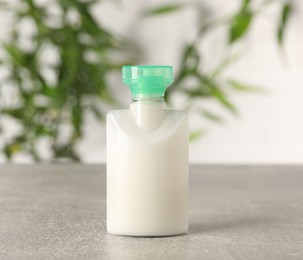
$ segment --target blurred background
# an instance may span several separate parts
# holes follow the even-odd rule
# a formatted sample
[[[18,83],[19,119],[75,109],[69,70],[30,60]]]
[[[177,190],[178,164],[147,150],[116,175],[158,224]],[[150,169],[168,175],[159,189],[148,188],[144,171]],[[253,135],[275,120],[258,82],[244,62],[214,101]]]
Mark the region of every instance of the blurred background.
[[[190,117],[190,163],[303,164],[303,1],[261,0],[237,0],[232,1],[216,0],[177,1],[102,0],[0,0],[0,163],[23,163],[79,161],[86,163],[104,163],[106,159],[105,148],[105,115],[110,109],[127,108],[131,98],[129,91],[121,82],[121,65],[173,65],[175,70],[175,82],[168,90],[166,98],[169,108],[188,110]]]

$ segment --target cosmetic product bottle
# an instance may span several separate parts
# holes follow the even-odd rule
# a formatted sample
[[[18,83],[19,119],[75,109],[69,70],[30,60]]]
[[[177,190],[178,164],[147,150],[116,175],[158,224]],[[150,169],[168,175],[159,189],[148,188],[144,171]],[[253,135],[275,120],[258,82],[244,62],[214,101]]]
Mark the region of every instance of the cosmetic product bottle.
[[[173,82],[173,70],[171,66],[124,66],[122,70],[123,82],[129,87],[132,94],[132,101],[128,109],[110,111],[107,116],[107,232],[114,234],[132,236],[167,236],[187,233],[188,229],[188,117],[186,112],[166,109],[166,104],[164,100],[165,89]]]

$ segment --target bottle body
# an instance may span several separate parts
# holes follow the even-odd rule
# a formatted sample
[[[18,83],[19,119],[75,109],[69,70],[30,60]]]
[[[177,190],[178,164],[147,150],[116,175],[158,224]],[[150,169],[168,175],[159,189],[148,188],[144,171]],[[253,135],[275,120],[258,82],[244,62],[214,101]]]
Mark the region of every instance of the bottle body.
[[[163,109],[163,104],[149,103],[131,104],[131,109],[110,111],[107,116],[107,229],[109,233],[134,236],[164,236],[182,234],[188,232],[188,119],[187,114],[183,112]]]

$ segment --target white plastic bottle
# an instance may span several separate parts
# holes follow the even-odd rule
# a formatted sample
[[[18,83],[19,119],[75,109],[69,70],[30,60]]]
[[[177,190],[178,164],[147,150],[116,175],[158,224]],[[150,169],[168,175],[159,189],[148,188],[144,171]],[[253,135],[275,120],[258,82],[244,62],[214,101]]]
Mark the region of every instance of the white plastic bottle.
[[[133,97],[130,109],[110,111],[107,116],[107,231],[113,234],[135,236],[165,236],[183,234],[188,231],[188,115],[184,112],[165,109],[164,94],[166,87],[173,82],[173,71],[171,66],[125,66],[122,70],[124,83],[130,87]]]

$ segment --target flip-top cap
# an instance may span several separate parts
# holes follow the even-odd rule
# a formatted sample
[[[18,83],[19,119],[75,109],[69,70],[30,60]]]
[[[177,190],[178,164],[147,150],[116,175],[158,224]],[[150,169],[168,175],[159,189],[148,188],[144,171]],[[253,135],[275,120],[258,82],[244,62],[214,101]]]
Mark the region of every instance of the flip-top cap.
[[[173,70],[172,66],[122,66],[122,78],[124,83],[129,86],[133,96],[164,96],[165,91],[168,85],[170,85],[173,81]]]

